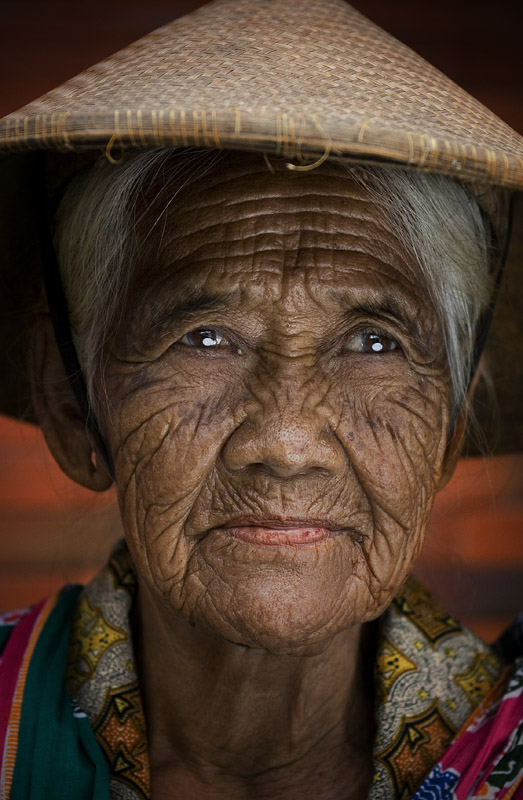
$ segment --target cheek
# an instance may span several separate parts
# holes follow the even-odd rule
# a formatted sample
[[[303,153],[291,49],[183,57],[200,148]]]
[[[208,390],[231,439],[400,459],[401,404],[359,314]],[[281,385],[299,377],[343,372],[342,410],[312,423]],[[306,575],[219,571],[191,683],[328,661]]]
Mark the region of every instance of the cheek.
[[[422,392],[418,387],[380,386],[379,391],[369,393],[354,414],[354,434],[361,443],[356,459],[371,483],[382,484],[385,492],[396,480],[402,487],[402,492],[421,500],[416,491],[423,489],[432,491],[439,475],[446,446],[446,434],[448,419],[448,411],[445,397],[437,386],[431,386],[428,391]],[[398,505],[403,501],[392,491],[389,499]]]
[[[285,484],[285,493],[276,478],[263,478],[287,500],[294,511],[301,501],[307,513],[317,501],[322,517],[324,508],[342,518],[358,513],[370,522],[362,543],[340,538],[332,548],[278,562],[270,553],[262,564],[258,553],[235,547],[211,537],[201,541],[187,534],[196,508],[204,520],[212,508],[230,509],[234,487],[223,469],[219,476],[215,467],[226,441],[241,424],[247,403],[238,380],[234,389],[224,388],[224,381],[204,381],[174,373],[176,379],[157,376],[148,384],[141,372],[139,388],[128,378],[113,387],[118,424],[114,431],[115,461],[122,517],[130,550],[141,577],[174,609],[236,641],[263,642],[266,647],[297,646],[300,641],[322,641],[329,632],[376,617],[384,609],[407,576],[421,544],[445,447],[447,416],[444,390],[429,382],[423,387],[404,374],[400,380],[381,375],[329,381],[332,435],[343,444],[347,458],[326,483],[312,473]],[[259,490],[253,478],[240,494],[242,499]],[[268,492],[264,489],[259,498],[261,508]]]
[[[183,526],[204,483],[208,480],[224,442],[236,423],[232,409],[237,406],[230,394],[211,391],[211,387],[195,382],[186,382],[184,388],[173,386],[171,380],[159,380],[149,387],[144,386],[138,391],[123,380],[115,397],[115,417],[117,421],[112,438],[117,486],[121,513],[127,540],[138,571],[149,574],[155,583],[182,580],[186,564],[191,555],[191,544],[182,534]],[[118,397],[127,398],[118,404]]]
[[[413,385],[381,384],[375,392],[371,383],[353,392],[351,406],[341,425],[340,436],[346,439],[352,468],[366,495],[372,514],[374,531],[371,544],[367,550],[370,572],[381,589],[395,591],[404,580],[421,548],[443,462],[447,442],[448,406],[445,384],[425,383]]]

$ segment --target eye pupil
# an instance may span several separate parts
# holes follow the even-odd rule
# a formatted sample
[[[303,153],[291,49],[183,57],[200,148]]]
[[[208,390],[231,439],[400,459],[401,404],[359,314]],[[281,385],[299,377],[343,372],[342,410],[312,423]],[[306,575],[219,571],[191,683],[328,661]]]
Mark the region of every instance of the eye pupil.
[[[202,331],[200,335],[201,335],[201,342],[204,347],[214,347],[218,345],[221,339],[221,337],[216,332],[208,331]]]
[[[222,342],[223,337],[218,331],[211,329],[202,329],[200,330],[195,330],[182,337],[182,342],[192,347],[209,349],[218,347]]]
[[[397,348],[395,340],[385,335],[368,333],[363,335],[362,339],[363,351],[366,352],[371,352],[378,353],[389,352]]]

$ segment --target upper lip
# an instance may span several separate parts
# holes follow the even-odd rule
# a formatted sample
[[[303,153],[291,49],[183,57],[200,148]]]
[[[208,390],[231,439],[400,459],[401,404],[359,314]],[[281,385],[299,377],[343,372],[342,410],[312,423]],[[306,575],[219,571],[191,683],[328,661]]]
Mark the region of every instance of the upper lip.
[[[288,516],[260,516],[248,515],[246,516],[240,516],[229,520],[218,527],[224,528],[245,527],[260,527],[272,529],[313,528],[322,528],[327,530],[336,531],[344,530],[348,527],[342,523],[327,519],[294,517]]]

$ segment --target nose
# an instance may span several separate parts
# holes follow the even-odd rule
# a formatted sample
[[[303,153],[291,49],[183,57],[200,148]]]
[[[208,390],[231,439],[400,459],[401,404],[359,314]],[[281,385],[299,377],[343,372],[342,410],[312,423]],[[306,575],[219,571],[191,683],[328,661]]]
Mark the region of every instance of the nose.
[[[295,387],[293,392],[284,392],[284,398],[272,392],[270,397],[256,403],[243,422],[229,438],[224,447],[222,455],[225,465],[232,470],[239,470],[248,467],[257,467],[281,478],[288,478],[313,472],[331,476],[342,470],[345,464],[345,451],[332,426],[332,421],[324,403],[314,402]],[[300,402],[300,398],[306,397],[305,402]]]

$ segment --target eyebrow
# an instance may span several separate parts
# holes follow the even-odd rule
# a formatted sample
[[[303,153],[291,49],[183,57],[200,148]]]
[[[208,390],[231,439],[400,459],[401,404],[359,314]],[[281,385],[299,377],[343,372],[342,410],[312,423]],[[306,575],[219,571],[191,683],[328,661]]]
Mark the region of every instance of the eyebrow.
[[[174,303],[166,304],[152,309],[147,321],[147,327],[150,332],[168,322],[178,322],[186,320],[196,313],[209,310],[222,311],[229,307],[234,300],[236,293],[225,291],[218,293],[210,293],[200,287],[187,287],[181,290]]]
[[[411,302],[407,302],[405,305],[398,302],[390,293],[386,293],[382,297],[375,299],[366,299],[360,302],[357,300],[353,303],[349,297],[344,298],[347,316],[354,314],[365,314],[371,316],[378,316],[391,317],[405,323],[411,321],[415,310]]]

